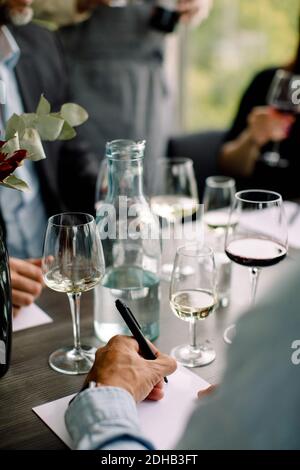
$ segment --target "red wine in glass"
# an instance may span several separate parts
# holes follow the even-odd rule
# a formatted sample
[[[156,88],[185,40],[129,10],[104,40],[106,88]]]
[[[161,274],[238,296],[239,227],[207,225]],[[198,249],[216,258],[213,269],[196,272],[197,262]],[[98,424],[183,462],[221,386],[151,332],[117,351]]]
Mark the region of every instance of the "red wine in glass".
[[[280,262],[286,257],[287,251],[286,247],[273,240],[255,237],[245,237],[247,238],[236,239],[230,242],[227,246],[225,251],[230,260],[240,265],[252,268],[270,267]]]

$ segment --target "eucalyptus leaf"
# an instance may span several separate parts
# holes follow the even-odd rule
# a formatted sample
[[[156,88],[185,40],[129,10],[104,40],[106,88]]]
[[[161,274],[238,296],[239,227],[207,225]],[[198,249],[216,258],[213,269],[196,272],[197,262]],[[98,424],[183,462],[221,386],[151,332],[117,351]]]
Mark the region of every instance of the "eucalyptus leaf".
[[[13,114],[9,120],[7,122],[6,126],[5,139],[8,140],[13,138],[17,131],[21,136],[25,130],[26,126],[24,122],[22,117],[17,115],[18,114]]]
[[[24,192],[30,191],[30,189],[26,182],[18,178],[14,175],[10,175],[1,182],[0,181],[0,185],[11,189],[15,189]]]
[[[27,158],[33,161],[38,161],[46,158],[44,150],[39,133],[36,129],[27,129],[24,134],[20,141],[20,145],[21,149],[24,149],[28,151],[28,156]]]
[[[20,148],[19,136],[17,132],[14,137],[10,139],[2,146],[1,151],[1,152],[9,154],[12,154],[17,151],[21,149]]]
[[[24,123],[25,129],[25,130],[29,128],[35,128],[38,120],[39,118],[37,114],[33,113],[25,113],[20,116]]]
[[[58,140],[70,140],[76,136],[77,134],[74,128],[72,126],[71,127],[67,121],[64,121],[64,124],[61,132],[58,138]]]
[[[84,123],[88,118],[88,114],[84,108],[76,104],[72,103],[67,103],[62,106],[61,110],[61,114],[63,118],[67,121],[70,126],[75,127],[80,125]]]
[[[50,115],[43,115],[39,117],[35,127],[39,133],[42,140],[53,141],[57,140],[63,128],[64,120],[58,117]]]
[[[51,106],[47,99],[42,95],[39,102],[36,112],[39,115],[45,115],[50,114],[51,110]]]

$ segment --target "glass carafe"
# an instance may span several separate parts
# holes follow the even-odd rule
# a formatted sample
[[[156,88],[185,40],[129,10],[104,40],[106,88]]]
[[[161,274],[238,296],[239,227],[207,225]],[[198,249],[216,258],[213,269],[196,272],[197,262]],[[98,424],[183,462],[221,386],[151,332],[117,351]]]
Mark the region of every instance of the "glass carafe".
[[[106,272],[100,285],[95,290],[94,324],[96,334],[101,341],[106,342],[113,336],[117,334],[129,334],[127,328],[115,306],[115,300],[120,299],[130,307],[139,322],[146,337],[152,341],[158,337],[159,331],[160,292],[159,286],[160,253],[159,224],[157,218],[153,215],[143,192],[143,159],[145,147],[145,142],[136,142],[125,140],[118,140],[107,143],[106,152],[108,171],[108,192],[105,200],[98,205],[96,219],[103,246],[106,268]]]

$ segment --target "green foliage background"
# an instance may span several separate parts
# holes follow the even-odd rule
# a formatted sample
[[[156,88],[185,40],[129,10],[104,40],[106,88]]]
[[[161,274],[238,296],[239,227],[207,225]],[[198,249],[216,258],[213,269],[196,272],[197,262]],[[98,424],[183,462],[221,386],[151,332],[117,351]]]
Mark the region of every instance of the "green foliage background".
[[[298,43],[298,30],[300,6],[300,0],[215,0],[213,10],[209,19],[199,27],[189,33],[187,47],[187,68],[184,87],[185,93],[184,99],[183,122],[184,128],[189,131],[211,128],[222,128],[229,125],[234,115],[242,93],[256,72],[268,66],[285,64],[293,59]]]

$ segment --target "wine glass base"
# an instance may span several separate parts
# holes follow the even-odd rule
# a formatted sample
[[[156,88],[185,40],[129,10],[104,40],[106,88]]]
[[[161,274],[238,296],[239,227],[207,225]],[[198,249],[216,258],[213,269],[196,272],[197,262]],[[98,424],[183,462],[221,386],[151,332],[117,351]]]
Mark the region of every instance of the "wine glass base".
[[[280,158],[280,155],[276,152],[266,152],[262,157],[262,161],[267,165],[271,167],[286,168],[289,166],[289,161],[285,159]]]
[[[90,370],[93,364],[95,356],[96,348],[90,346],[82,345],[81,348],[81,353],[79,353],[72,347],[65,347],[57,350],[52,353],[49,358],[49,364],[51,368],[57,372],[68,375],[74,375],[87,374]]]
[[[169,264],[163,264],[161,268],[161,271],[160,276],[161,280],[169,282],[171,281],[171,278],[173,270],[173,264],[171,263],[167,263]]]
[[[181,345],[171,350],[171,354],[177,361],[177,362],[186,367],[192,368],[204,366],[209,364],[214,361],[216,357],[216,353],[214,349],[207,346],[201,345],[194,349],[193,349],[188,345]]]
[[[225,343],[229,344],[233,344],[232,343],[236,335],[236,325],[231,325],[224,331],[223,338],[225,342]]]

